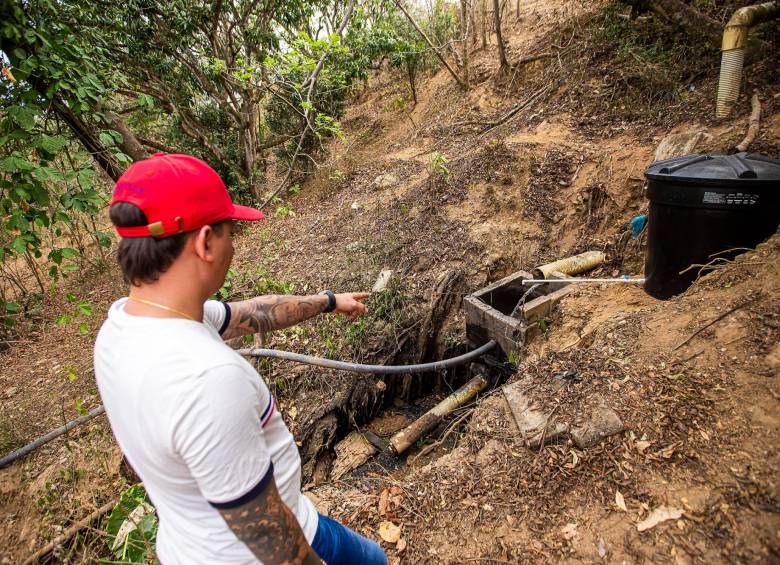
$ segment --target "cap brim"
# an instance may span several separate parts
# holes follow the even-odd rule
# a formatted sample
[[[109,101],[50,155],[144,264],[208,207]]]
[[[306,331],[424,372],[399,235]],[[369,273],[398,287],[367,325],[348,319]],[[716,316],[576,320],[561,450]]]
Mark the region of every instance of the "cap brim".
[[[249,207],[237,205],[234,205],[232,214],[230,215],[230,219],[246,221],[255,221],[264,219],[265,215],[259,210]]]

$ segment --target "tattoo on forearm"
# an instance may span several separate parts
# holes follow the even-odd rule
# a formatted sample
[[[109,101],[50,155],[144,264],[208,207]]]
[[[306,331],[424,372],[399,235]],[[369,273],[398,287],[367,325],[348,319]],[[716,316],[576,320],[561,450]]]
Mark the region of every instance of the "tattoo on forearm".
[[[327,296],[292,296],[274,295],[259,297],[241,302],[231,303],[231,320],[228,327],[223,334],[223,339],[229,339],[247,334],[258,333],[264,334],[271,331],[286,328],[308,319],[320,313],[326,308],[328,301]]]
[[[264,563],[291,565],[295,564],[318,565],[321,561],[307,541],[295,516],[280,498],[276,485],[272,480],[267,487],[254,499],[235,508],[219,510],[228,526],[239,539],[244,542],[253,554]]]

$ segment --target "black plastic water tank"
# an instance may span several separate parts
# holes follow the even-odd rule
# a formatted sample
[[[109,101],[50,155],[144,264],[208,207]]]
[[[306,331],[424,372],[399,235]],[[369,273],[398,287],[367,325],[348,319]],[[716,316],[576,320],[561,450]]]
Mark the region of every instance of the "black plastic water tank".
[[[773,234],[780,223],[780,160],[757,154],[745,153],[730,155],[711,153],[689,155],[652,163],[644,174],[648,180],[647,195],[650,201],[648,224],[648,250],[645,266],[645,290],[656,298],[667,299],[686,290],[698,276],[700,268],[694,267],[680,274],[691,265],[708,263],[718,256],[729,259],[744,251],[734,248],[752,248]]]

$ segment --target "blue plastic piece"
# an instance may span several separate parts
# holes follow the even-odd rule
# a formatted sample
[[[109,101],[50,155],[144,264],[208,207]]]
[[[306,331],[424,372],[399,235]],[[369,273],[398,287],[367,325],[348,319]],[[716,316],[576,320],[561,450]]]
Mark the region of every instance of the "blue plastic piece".
[[[630,224],[632,235],[631,234],[632,239],[636,239],[641,233],[644,229],[646,225],[647,221],[647,215],[642,215],[635,216],[631,219]]]

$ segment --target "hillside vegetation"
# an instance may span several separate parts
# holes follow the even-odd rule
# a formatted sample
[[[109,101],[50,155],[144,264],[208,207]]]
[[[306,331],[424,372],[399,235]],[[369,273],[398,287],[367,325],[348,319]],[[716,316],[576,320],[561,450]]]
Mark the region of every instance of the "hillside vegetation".
[[[752,30],[758,46],[745,69],[741,98],[728,119],[714,118],[720,52],[711,34],[630,2],[525,1],[504,3],[501,18],[505,62],[497,45],[492,1],[407,3],[413,24],[394,2],[216,2],[154,4],[132,0],[114,6],[40,1],[18,4],[5,0],[0,28],[5,80],[0,79],[0,147],[3,347],[0,374],[0,455],[9,452],[99,405],[90,349],[110,303],[127,293],[115,263],[116,242],[104,210],[114,181],[127,164],[157,151],[194,153],[216,166],[237,201],[264,207],[268,220],[240,228],[233,264],[219,298],[233,300],[261,294],[370,289],[382,269],[393,271],[388,289],[369,298],[370,315],[353,322],[327,316],[269,336],[274,348],[369,363],[405,364],[445,358],[468,350],[460,298],[513,272],[587,250],[602,250],[607,260],[588,276],[642,275],[647,240],[631,237],[630,220],[648,211],[643,173],[668,134],[701,132],[694,151],[732,151],[745,135],[753,92],[763,105],[760,129],[749,150],[780,157],[780,79],[777,20]],[[264,360],[256,365],[300,445],[306,489],[321,510],[382,543],[395,563],[656,562],[696,563],[773,562],[780,559],[780,457],[777,450],[780,350],[780,239],[775,235],[757,248],[713,269],[675,299],[658,302],[636,286],[582,286],[566,296],[519,358],[503,360],[495,383],[526,382],[535,403],[556,422],[579,417],[585,408],[604,401],[618,414],[626,429],[584,450],[565,437],[528,447],[498,386],[454,414],[401,458],[381,455],[337,477],[337,444],[354,431],[368,429],[385,439],[464,382],[467,370],[386,379]],[[97,508],[116,501],[135,482],[104,418],[97,418],[0,471],[0,561],[18,564]],[[105,513],[44,556],[51,562],[86,563],[118,559],[108,545],[112,526]],[[720,27],[746,1],[683,2]],[[663,506],[677,516],[640,532],[637,526]],[[388,521],[400,528],[400,538],[389,542],[380,534]],[[578,377],[560,384],[552,375],[568,372]],[[414,25],[438,48],[442,62]]]

